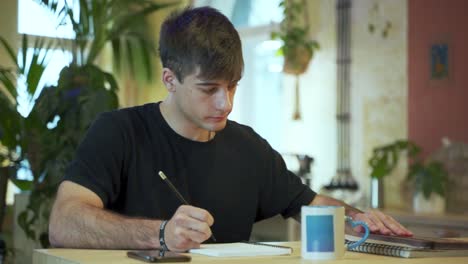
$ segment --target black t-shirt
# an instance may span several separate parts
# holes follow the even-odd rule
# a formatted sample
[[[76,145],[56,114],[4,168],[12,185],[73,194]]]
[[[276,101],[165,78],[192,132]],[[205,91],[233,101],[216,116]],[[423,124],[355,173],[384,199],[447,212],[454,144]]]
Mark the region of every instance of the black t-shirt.
[[[114,111],[101,114],[93,124],[78,148],[76,156],[70,165],[64,179],[77,183],[96,193],[103,201],[105,208],[124,215],[169,220],[181,203],[157,173],[162,170],[190,204],[208,210],[215,219],[212,231],[219,242],[231,242],[248,240],[254,222],[280,214],[287,218],[299,213],[301,206],[310,203],[316,194],[301,182],[300,178],[288,171],[281,156],[270,147],[268,143],[250,128],[229,120],[224,130],[217,133],[210,142],[197,142],[184,138],[171,129],[161,114],[158,102]]]

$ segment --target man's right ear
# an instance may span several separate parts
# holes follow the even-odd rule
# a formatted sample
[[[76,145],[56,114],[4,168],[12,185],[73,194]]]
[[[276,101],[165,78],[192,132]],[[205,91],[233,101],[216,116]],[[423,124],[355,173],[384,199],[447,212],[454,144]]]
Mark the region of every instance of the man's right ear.
[[[174,92],[176,87],[175,84],[177,81],[177,79],[173,71],[168,68],[163,68],[162,71],[162,80],[168,91],[169,92]]]

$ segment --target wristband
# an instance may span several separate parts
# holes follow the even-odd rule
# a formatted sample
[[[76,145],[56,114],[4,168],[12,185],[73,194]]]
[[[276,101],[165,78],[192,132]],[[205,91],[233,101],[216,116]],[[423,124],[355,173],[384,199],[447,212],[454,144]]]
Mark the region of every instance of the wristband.
[[[170,251],[167,246],[166,242],[165,241],[164,234],[165,228],[168,222],[168,220],[166,220],[162,222],[159,229],[159,240],[161,247],[163,250],[164,251]]]

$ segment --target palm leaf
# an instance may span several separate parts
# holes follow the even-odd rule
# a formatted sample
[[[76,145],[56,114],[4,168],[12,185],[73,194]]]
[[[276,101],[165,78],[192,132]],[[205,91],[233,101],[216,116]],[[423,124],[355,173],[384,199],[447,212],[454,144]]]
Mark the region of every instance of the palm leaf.
[[[134,74],[135,65],[134,63],[135,59],[133,57],[133,51],[134,47],[132,44],[132,39],[129,39],[125,41],[126,49],[127,60],[129,65],[130,72],[133,74]]]
[[[23,34],[22,37],[22,45],[21,52],[22,58],[21,65],[19,65],[19,72],[22,74],[24,74],[26,70],[26,68],[27,56],[26,56],[28,49],[28,39],[26,34]]]
[[[15,149],[18,144],[18,140],[17,136],[19,129],[20,124],[19,117],[16,110],[16,104],[13,104],[10,98],[6,97],[3,93],[0,93],[0,111],[2,114],[2,118],[0,118],[0,126],[1,130],[0,139],[0,145],[1,145],[7,148],[9,155]]]
[[[120,35],[125,31],[135,26],[135,24],[143,18],[155,11],[168,7],[175,5],[176,3],[156,4],[154,3],[137,11],[123,16],[116,20],[115,26],[111,30],[110,36],[113,37]]]
[[[31,52],[32,56],[31,60],[27,62],[27,64],[23,71],[26,76],[26,80],[27,88],[29,94],[34,95],[38,88],[40,81],[48,63],[49,59],[49,54],[51,50],[52,46],[52,41],[46,41],[42,38],[38,38],[35,42]],[[28,49],[24,55],[26,58],[28,54]]]
[[[150,50],[151,50],[148,46],[148,42],[145,41],[145,39],[140,39],[139,42],[140,42],[140,46],[141,48],[139,49],[141,53],[141,57],[143,58],[143,62],[144,68],[146,71],[146,76],[148,81],[151,81],[152,79],[152,71],[153,67],[152,63],[151,58],[152,57],[149,51]]]
[[[17,56],[13,49],[4,38],[0,36],[0,42],[6,50],[12,62],[14,62],[16,66],[18,66],[17,57]]]
[[[121,39],[113,39],[112,41],[111,39],[112,50],[114,61],[113,59],[115,69],[119,72],[121,71],[121,59],[120,61],[121,55]]]
[[[15,178],[10,178],[10,179],[20,190],[24,191],[31,190],[31,189],[33,182],[30,180],[23,180]]]
[[[12,70],[0,68],[0,81],[3,85],[8,93],[9,93],[9,96],[15,100],[17,96],[17,94],[15,77],[11,71]]]

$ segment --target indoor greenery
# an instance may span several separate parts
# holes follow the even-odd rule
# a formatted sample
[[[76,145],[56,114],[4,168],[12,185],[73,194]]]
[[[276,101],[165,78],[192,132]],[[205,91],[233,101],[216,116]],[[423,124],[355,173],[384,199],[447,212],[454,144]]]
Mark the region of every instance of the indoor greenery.
[[[26,166],[30,169],[33,175],[39,175],[41,170],[39,159],[40,152],[34,150],[43,148],[37,146],[42,142],[46,142],[47,131],[45,125],[41,124],[37,111],[32,111],[28,116],[24,116],[17,110],[20,105],[19,90],[23,88],[25,90],[22,98],[23,102],[31,103],[39,89],[39,82],[48,62],[48,52],[52,46],[52,42],[47,42],[43,39],[37,38],[32,47],[29,47],[29,41],[27,36],[23,34],[20,52],[21,56],[18,56],[11,46],[7,42],[4,38],[0,37],[0,43],[7,53],[12,63],[13,67],[7,67],[0,64],[0,83],[3,85],[0,88],[0,111],[2,114],[0,121],[0,167],[12,167],[16,169],[22,168]],[[10,178],[21,190],[30,190],[34,182],[16,178],[16,173],[14,170]],[[29,165],[24,164],[24,160],[28,160]],[[35,180],[39,180],[38,176]]]
[[[85,0],[73,1],[79,4],[79,9],[59,5],[57,0],[37,0],[40,5],[59,21],[59,25],[71,24],[76,37],[72,40],[35,38],[33,49],[29,44],[27,35],[23,37],[18,55],[11,45],[1,37],[1,46],[7,51],[13,67],[0,66],[0,109],[2,116],[0,123],[0,166],[9,166],[17,169],[23,167],[28,169],[32,175],[32,180],[18,180],[15,173],[10,177],[21,190],[31,190],[30,200],[26,210],[19,215],[18,222],[29,238],[41,241],[42,246],[48,247],[47,227],[39,226],[39,218],[48,219],[51,204],[59,182],[65,173],[65,168],[72,158],[77,145],[91,123],[100,112],[118,108],[117,83],[113,74],[103,70],[95,63],[107,45],[112,48],[112,60],[117,73],[128,72],[138,79],[152,80],[153,68],[150,58],[155,55],[155,44],[152,39],[145,17],[155,11],[170,5],[147,0]],[[66,50],[71,50],[71,63],[61,71],[57,85],[38,87],[49,58],[47,52],[52,48]],[[18,92],[21,87],[26,87],[26,96],[33,106],[30,112],[24,116],[18,112]]]
[[[433,192],[445,197],[445,190],[447,182],[447,172],[444,166],[441,162],[433,160],[424,161],[421,157],[421,147],[409,140],[397,140],[390,144],[374,148],[372,156],[369,160],[369,164],[371,168],[371,177],[373,178],[380,179],[391,173],[397,165],[401,154],[405,152],[410,160],[410,164],[407,176],[407,180],[414,184],[415,192],[417,193],[421,192],[427,200]]]
[[[309,63],[313,56],[315,51],[320,48],[318,42],[310,38],[308,29],[310,21],[309,22],[308,15],[307,4],[305,0],[284,0],[280,2],[279,7],[283,8],[283,13],[284,17],[280,24],[278,31],[272,32],[271,37],[273,39],[280,39],[283,43],[278,52],[278,54],[284,56],[284,66],[283,71],[290,74],[299,75],[306,71]]]
[[[295,86],[294,107],[293,120],[297,120],[301,119],[299,93],[299,76],[305,72],[314,54],[315,50],[319,49],[319,45],[317,41],[310,39],[309,32],[310,23],[308,15],[307,0],[282,0],[278,6],[283,9],[283,19],[279,26],[279,30],[271,33],[271,39],[279,39],[282,41],[282,45],[276,54],[283,56],[284,60],[283,65],[283,73],[295,75]]]

